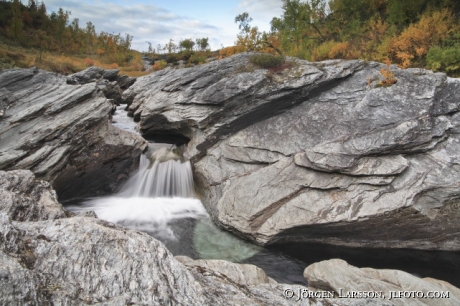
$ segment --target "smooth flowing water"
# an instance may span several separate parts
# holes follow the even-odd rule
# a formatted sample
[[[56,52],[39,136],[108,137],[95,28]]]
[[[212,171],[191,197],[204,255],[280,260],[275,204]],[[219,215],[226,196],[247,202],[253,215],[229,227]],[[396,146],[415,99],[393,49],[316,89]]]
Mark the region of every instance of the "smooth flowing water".
[[[151,143],[148,150],[141,158],[138,172],[132,176],[118,193],[112,196],[75,201],[66,205],[70,211],[84,211],[93,210],[99,218],[145,232],[162,241],[174,255],[186,255],[195,259],[222,259],[235,262],[254,264],[263,269],[269,276],[282,283],[307,284],[302,274],[305,267],[312,263],[333,258],[341,258],[358,267],[398,269],[423,277],[432,277],[448,281],[460,287],[460,252],[433,252],[427,251],[358,249],[306,244],[292,244],[266,248],[257,246],[220,229],[213,224],[208,214],[200,201],[194,197],[193,177],[190,162],[182,159],[179,146]],[[126,130],[135,131],[135,124],[120,106],[114,116],[115,125]]]

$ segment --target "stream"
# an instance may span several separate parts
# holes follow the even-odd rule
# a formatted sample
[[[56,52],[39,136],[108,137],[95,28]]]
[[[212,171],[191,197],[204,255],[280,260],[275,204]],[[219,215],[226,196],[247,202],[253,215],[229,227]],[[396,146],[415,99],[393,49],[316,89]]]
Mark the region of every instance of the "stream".
[[[68,210],[76,212],[93,210],[101,219],[145,232],[163,242],[174,255],[185,255],[195,259],[224,259],[232,262],[253,264],[261,268],[271,277],[280,283],[303,284],[307,283],[303,276],[303,271],[308,265],[318,261],[336,258],[344,259],[350,264],[360,267],[399,269],[421,277],[431,277],[447,281],[456,286],[460,286],[460,252],[441,252],[437,251],[361,249],[311,244],[290,244],[263,248],[242,239],[215,226],[199,199],[195,198],[192,169],[189,161],[183,159],[180,154],[181,148],[171,144],[149,143],[149,149],[141,157],[139,169],[116,194],[104,197],[75,200],[63,204]],[[117,127],[137,133],[135,128],[136,124],[127,116],[123,106],[119,106],[113,117],[113,123]]]

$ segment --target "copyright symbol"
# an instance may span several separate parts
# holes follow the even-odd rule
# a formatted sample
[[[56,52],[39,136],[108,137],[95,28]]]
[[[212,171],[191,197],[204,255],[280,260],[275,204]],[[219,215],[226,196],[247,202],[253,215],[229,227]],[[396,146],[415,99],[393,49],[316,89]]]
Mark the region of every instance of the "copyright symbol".
[[[287,299],[293,298],[294,296],[294,291],[291,289],[288,288],[284,290],[284,297]]]

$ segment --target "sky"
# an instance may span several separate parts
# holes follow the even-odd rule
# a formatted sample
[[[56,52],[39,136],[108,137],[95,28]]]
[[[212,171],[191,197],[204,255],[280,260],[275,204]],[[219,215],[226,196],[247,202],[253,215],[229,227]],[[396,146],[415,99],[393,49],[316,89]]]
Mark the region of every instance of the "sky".
[[[149,1],[137,0],[133,1],[123,0],[66,0],[62,1],[54,0],[44,0],[48,13],[55,12],[61,7],[66,10],[71,12],[70,19],[79,18],[80,27],[86,27],[86,22],[90,21],[95,25],[97,32],[104,31],[110,33],[125,35],[127,33],[133,36],[132,48],[141,51],[146,51],[148,47],[147,42],[151,42],[154,48],[159,44],[163,45],[173,39],[176,44],[182,39],[192,39],[208,37],[212,50],[233,45],[239,32],[238,25],[234,22],[235,16],[247,11],[253,19],[252,26],[258,26],[260,31],[269,31],[271,18],[282,16],[282,0],[276,0],[187,0],[155,0]],[[27,0],[23,0],[23,4],[27,4]]]

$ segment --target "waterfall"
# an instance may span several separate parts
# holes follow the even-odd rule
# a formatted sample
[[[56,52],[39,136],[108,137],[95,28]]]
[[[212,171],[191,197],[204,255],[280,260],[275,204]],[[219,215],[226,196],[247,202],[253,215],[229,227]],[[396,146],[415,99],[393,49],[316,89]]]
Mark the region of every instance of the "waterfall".
[[[147,152],[141,156],[140,160],[139,171],[131,178],[126,183],[120,193],[121,196],[128,197],[147,197],[151,198],[164,197],[176,197],[187,198],[194,197],[194,190],[192,169],[190,161],[184,161],[177,152],[181,150],[173,145],[168,148],[163,145],[154,144],[150,144]]]

